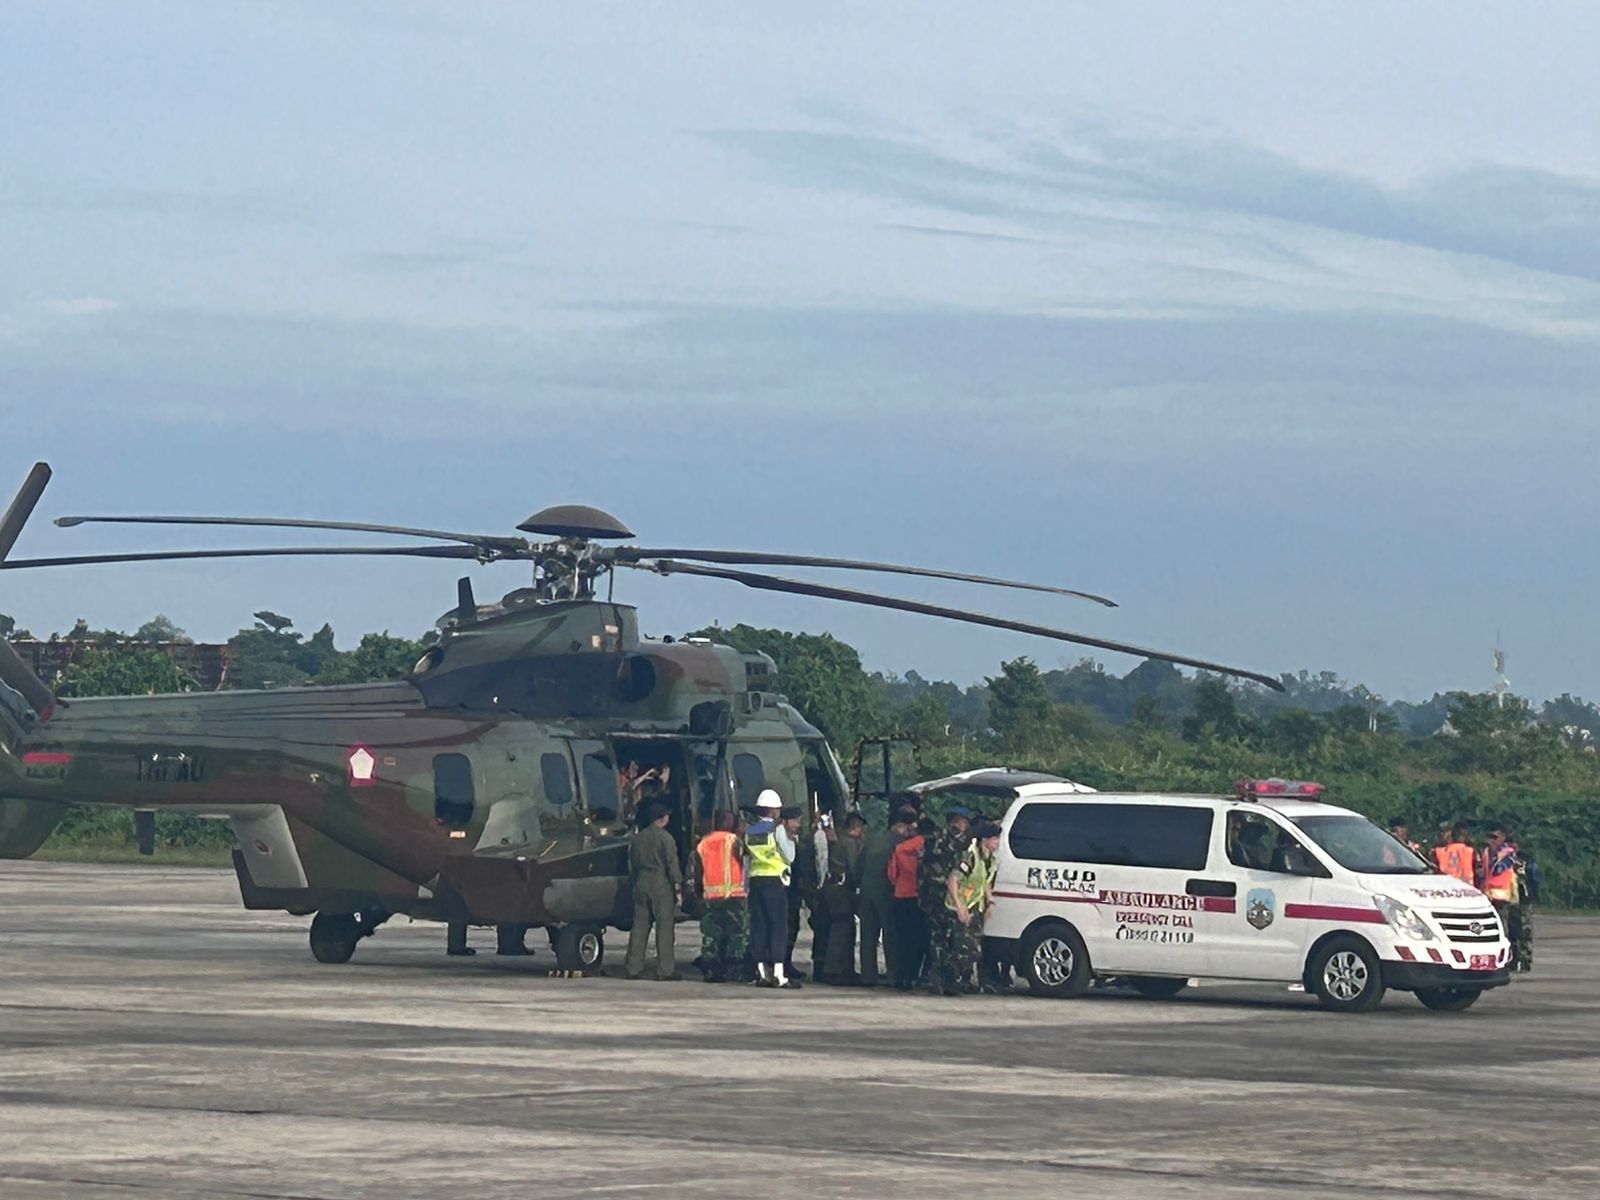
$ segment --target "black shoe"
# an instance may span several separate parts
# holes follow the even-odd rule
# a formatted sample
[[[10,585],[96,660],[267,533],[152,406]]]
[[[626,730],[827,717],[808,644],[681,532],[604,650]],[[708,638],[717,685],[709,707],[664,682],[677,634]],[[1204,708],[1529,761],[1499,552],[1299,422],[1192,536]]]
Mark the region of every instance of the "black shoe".
[[[791,978],[780,982],[776,982],[770,986],[785,990],[801,990],[801,984],[798,980]]]
[[[464,947],[456,947],[448,948],[446,952],[447,956],[456,957],[468,957],[476,955],[476,950],[471,947],[468,946]]]

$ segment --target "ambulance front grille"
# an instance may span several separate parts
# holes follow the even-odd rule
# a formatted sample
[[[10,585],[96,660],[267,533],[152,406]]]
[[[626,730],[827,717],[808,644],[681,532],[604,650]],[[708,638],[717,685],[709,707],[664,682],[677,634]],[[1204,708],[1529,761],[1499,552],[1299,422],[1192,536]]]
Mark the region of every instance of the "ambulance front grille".
[[[1461,943],[1493,943],[1501,940],[1502,932],[1498,917],[1492,910],[1470,912],[1433,912],[1432,915],[1450,941]]]

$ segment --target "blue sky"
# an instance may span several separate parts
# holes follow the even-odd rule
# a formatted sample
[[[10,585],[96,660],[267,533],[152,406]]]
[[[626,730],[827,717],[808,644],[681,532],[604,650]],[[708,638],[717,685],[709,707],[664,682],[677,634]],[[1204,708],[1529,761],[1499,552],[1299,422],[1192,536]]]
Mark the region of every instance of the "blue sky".
[[[1494,8],[1435,3],[693,5],[22,3],[0,12],[0,475],[18,480],[39,456],[58,470],[40,517],[68,511],[176,511],[342,517],[503,531],[546,503],[581,500],[618,512],[648,541],[878,557],[1019,576],[1112,594],[1120,610],[911,582],[897,590],[1270,670],[1332,669],[1396,698],[1486,684],[1497,629],[1519,691],[1600,695],[1593,532],[1600,365],[1600,132],[1592,57],[1600,15],[1589,3]],[[117,568],[4,575],[0,606],[36,628],[135,624],[162,610],[201,637],[224,637],[262,605],[340,631],[418,631],[453,602],[452,566],[355,561]],[[739,620],[834,632],[861,647],[870,665],[971,680],[1019,652],[1056,666],[1077,656],[1054,644],[693,581],[628,580],[654,632]],[[18,555],[214,543],[202,532],[56,530],[39,518]],[[480,572],[480,596],[519,584],[515,566]]]

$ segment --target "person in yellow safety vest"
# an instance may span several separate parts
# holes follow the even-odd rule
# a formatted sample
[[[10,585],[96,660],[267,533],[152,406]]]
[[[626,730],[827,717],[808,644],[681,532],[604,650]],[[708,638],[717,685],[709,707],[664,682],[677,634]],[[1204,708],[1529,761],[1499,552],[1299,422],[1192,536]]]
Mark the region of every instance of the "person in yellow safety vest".
[[[981,960],[984,920],[990,906],[996,869],[995,859],[1000,839],[1000,825],[983,820],[972,829],[972,841],[947,879],[946,904],[955,917],[948,936],[953,939],[941,961],[940,977],[936,982],[943,995],[959,995],[974,990],[973,978]]]
[[[750,930],[743,847],[735,830],[738,822],[736,814],[730,811],[719,811],[714,815],[713,830],[700,841],[696,849],[698,865],[697,884],[706,908],[700,920],[702,965],[705,983],[724,983],[741,968],[748,947]]]
[[[1433,852],[1435,864],[1439,871],[1471,886],[1476,886],[1476,854],[1468,842],[1465,826],[1459,823],[1452,827],[1444,844],[1435,848]]]
[[[745,835],[751,946],[757,973],[754,982],[758,986],[793,989],[800,987],[798,982],[788,977],[785,968],[788,939],[788,886],[796,850],[795,840],[782,817],[782,799],[775,790],[764,789],[755,803],[761,818],[747,828]]]

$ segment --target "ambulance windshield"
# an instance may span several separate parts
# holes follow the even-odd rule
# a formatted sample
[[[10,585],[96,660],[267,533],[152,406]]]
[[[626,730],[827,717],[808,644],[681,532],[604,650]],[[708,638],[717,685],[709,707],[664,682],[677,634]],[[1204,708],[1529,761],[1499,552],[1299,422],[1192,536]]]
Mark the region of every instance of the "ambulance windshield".
[[[1355,872],[1372,874],[1417,875],[1433,873],[1433,869],[1405,846],[1371,822],[1361,816],[1328,814],[1300,816],[1293,822],[1312,840],[1342,866]]]

